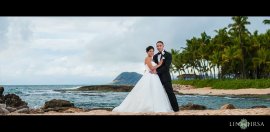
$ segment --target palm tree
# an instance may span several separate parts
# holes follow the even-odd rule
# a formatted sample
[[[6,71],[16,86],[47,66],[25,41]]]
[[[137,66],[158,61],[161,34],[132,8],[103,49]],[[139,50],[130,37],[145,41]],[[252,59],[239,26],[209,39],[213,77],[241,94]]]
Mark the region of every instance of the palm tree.
[[[226,27],[215,31],[217,34],[212,38],[203,32],[200,37],[193,37],[187,40],[186,43],[187,47],[182,50],[172,50],[172,54],[173,58],[172,63],[171,72],[178,72],[180,76],[182,71],[185,73],[192,74],[190,73],[204,75],[210,72],[211,76],[217,69],[218,78],[223,78],[227,76],[236,75],[240,75],[241,78],[256,78],[270,76],[270,28],[265,33],[259,34],[257,30],[252,34],[246,29],[246,25],[251,24],[248,21],[248,17],[244,16],[236,16],[232,17],[233,23],[228,25],[228,30]],[[264,20],[263,23],[266,24],[270,24],[270,20]]]
[[[199,56],[198,56],[199,58],[197,59],[201,60],[198,62],[200,62],[201,70],[204,74],[205,76],[206,74],[209,69],[208,66],[209,68],[209,63],[206,61],[209,60],[209,46],[211,38],[212,37],[208,36],[204,31],[202,34],[201,32],[201,38],[198,39],[198,40],[200,44],[199,46],[200,46],[198,50],[199,52]]]
[[[267,70],[267,66],[270,62],[269,57],[270,59],[270,56],[269,51],[268,51],[264,48],[260,48],[262,49],[259,49],[257,53],[258,53],[258,57],[257,58],[259,61],[259,67],[262,66],[263,66],[264,70],[263,68],[264,72],[266,68]]]
[[[197,38],[193,37],[191,40],[187,40],[187,49],[186,47],[187,52],[185,52],[185,56],[188,62],[187,62],[190,68],[191,68],[191,72],[193,72],[193,74],[196,74],[195,69],[199,72],[200,72],[200,68],[198,56],[199,56],[199,54],[198,50],[200,46]]]
[[[174,78],[174,74],[173,74],[176,70],[177,72],[177,70],[173,64],[171,65],[170,66],[170,72],[172,79],[172,80],[176,80]]]
[[[240,60],[242,60],[241,49],[237,46],[239,45],[233,45],[235,46],[230,46],[225,48],[223,53],[222,56],[222,63],[223,67],[227,67],[226,71],[222,71],[225,72],[229,74],[238,74],[237,68],[236,68],[238,63],[236,63]]]
[[[231,42],[231,41],[228,35],[227,28],[227,27],[224,28],[217,30],[214,31],[218,34],[212,39],[211,40],[211,45],[210,50],[212,54],[211,53],[210,60],[211,62],[214,66],[213,70],[215,70],[215,65],[217,68],[218,78],[222,78],[219,76],[223,76],[219,73],[221,73],[220,70],[221,67],[220,67],[222,63],[222,55],[225,47],[230,46]],[[215,74],[215,71],[214,72]]]
[[[233,18],[232,16],[232,20],[235,22],[231,24],[230,23],[228,27],[232,28],[230,30],[232,34],[237,36],[238,37],[241,50],[242,54],[242,78],[246,78],[245,61],[245,53],[246,55],[244,45],[242,41],[242,36],[247,33],[249,34],[249,32],[246,28],[245,25],[251,24],[249,23],[251,22],[247,21],[248,17],[246,16],[234,16]]]
[[[270,20],[266,19],[262,22],[265,24],[270,24]]]
[[[191,73],[189,69],[190,68],[192,68],[192,64],[193,62],[192,57],[193,59],[192,54],[192,53],[187,50],[187,48],[185,48],[185,50],[182,52],[181,53],[183,59],[182,60],[184,65],[183,66],[184,69],[183,70],[186,75],[186,72],[185,72],[187,69],[187,73],[190,74]]]
[[[219,76],[219,72],[220,74],[219,69],[221,58],[221,53],[219,51],[215,50],[214,49],[213,54],[214,55],[210,56],[211,63],[213,64],[213,69],[214,77],[215,79],[215,65],[217,67],[218,71],[217,70],[218,74],[218,78]]]
[[[172,68],[171,66],[173,72],[174,71],[178,71],[179,73],[180,76],[180,72],[179,72],[181,68],[181,58],[180,60],[177,56],[179,55],[179,51],[177,50],[171,49],[172,59]]]

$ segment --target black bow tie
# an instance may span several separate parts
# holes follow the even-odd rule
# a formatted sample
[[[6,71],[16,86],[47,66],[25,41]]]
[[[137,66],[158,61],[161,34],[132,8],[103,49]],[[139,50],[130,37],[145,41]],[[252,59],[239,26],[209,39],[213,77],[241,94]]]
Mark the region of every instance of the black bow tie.
[[[158,51],[158,55],[163,53],[159,52]]]

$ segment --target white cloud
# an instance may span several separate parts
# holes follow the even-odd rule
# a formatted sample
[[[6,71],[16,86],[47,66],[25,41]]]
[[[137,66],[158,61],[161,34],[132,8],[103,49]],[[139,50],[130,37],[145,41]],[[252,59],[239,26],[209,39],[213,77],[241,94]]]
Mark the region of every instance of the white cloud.
[[[199,36],[205,30],[207,34],[214,35],[214,29],[223,28],[233,21],[228,17],[0,17],[0,82],[4,84],[86,84],[107,83],[113,80],[119,74],[124,71],[133,71],[143,73],[144,66],[143,61],[146,55],[145,48],[150,45],[155,45],[156,41],[161,40],[165,42],[165,47],[168,51],[172,48],[178,49],[185,46],[186,39],[189,39],[194,36]],[[252,25],[250,29],[258,29],[263,32],[268,28],[260,22],[265,18],[250,18]]]

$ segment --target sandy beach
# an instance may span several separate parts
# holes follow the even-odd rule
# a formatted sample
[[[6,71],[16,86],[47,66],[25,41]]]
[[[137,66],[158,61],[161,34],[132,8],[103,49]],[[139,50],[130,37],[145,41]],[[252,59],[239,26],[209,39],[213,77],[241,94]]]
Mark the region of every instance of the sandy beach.
[[[166,115],[270,115],[270,108],[263,108],[245,109],[235,109],[217,110],[181,110],[178,112],[172,112],[148,113],[138,113],[114,112],[106,110],[92,110],[87,112],[79,111],[73,108],[69,109],[64,112],[56,112],[50,111],[52,112],[47,112],[40,114],[31,114],[15,113],[11,113],[6,116],[19,115],[62,115],[106,115],[104,116],[109,115],[155,115],[159,116]]]
[[[212,89],[211,87],[199,88],[194,88],[193,86],[185,85],[181,85],[173,84],[174,91],[176,91],[181,94],[189,94],[206,95],[266,95],[270,94],[270,88],[262,89],[249,88],[245,89],[235,89],[231,90],[217,89]]]

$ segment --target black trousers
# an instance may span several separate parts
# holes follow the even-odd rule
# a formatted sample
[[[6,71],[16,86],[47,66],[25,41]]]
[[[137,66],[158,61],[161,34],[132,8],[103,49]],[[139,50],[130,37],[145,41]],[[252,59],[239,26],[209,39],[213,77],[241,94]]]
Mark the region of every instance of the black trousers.
[[[163,85],[170,101],[172,107],[175,112],[180,110],[179,109],[179,108],[177,100],[175,95],[173,91],[172,84],[170,81],[165,81],[167,82],[162,82]]]

